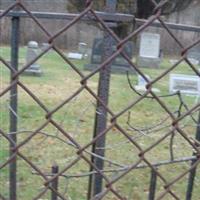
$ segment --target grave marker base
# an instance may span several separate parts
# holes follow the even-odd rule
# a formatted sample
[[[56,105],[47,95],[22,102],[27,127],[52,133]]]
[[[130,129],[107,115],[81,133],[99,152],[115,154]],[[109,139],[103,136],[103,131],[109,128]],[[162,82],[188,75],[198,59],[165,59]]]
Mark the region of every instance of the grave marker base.
[[[42,74],[43,74],[41,70],[29,69],[27,71],[26,69],[23,73],[23,75],[37,76],[42,76]]]
[[[159,68],[161,63],[161,58],[157,58],[143,57],[139,56],[137,59],[137,65],[141,67],[155,68]]]
[[[129,72],[130,73],[135,74],[135,70],[133,68],[125,66],[126,67],[121,66],[121,67],[116,65],[112,65],[111,68],[111,72],[114,73],[118,74],[121,73],[125,73]],[[88,64],[84,66],[84,69],[87,70],[92,71],[100,66],[100,64]]]

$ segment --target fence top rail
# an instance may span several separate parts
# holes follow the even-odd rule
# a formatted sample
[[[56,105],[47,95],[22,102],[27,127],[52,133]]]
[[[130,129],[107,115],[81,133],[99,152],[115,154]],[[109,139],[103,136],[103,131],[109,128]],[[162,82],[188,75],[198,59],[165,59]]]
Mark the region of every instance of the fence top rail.
[[[184,24],[180,24],[168,22],[165,22],[165,26],[166,24],[169,28],[177,30],[186,31],[196,32],[200,32],[200,26],[196,26]],[[149,26],[157,27],[163,28],[161,27],[163,27],[160,22],[156,20],[157,21],[155,21]],[[138,25],[141,25],[145,23],[146,22],[148,21],[144,19],[140,19],[136,18],[135,20]]]
[[[95,13],[105,21],[112,22],[133,22],[134,18],[134,16],[129,14],[115,13],[111,13],[95,11],[97,12]],[[31,12],[35,17],[39,18],[48,19],[63,19],[71,20],[80,14],[72,13],[65,13],[47,12],[43,12],[33,11]],[[6,16],[9,17],[29,17],[28,13],[27,13],[24,11],[9,11]],[[85,20],[87,21],[90,20],[95,20],[95,18],[91,15],[86,15],[80,19]],[[0,10],[0,15],[3,11],[4,10]]]
[[[96,11],[96,14],[104,20],[104,21],[109,22],[134,22],[134,21],[139,25],[141,25],[148,21],[148,20],[136,18],[132,15],[127,14],[115,13],[100,12]],[[77,16],[79,15],[75,13],[66,13],[46,12],[41,12],[33,11],[32,13],[35,17],[43,19],[54,19],[67,20],[71,20]],[[179,24],[167,22],[165,22],[165,26],[166,25],[170,28],[175,30],[179,30],[193,32],[200,32],[200,26],[196,26],[183,24]],[[9,17],[29,17],[28,13],[27,13],[24,11],[9,11],[6,16]],[[82,19],[82,20],[87,21],[95,20],[95,18],[90,15],[85,15]],[[162,26],[160,22],[158,21],[154,21],[154,22],[150,24],[150,26],[155,27],[162,28]],[[4,10],[0,10],[0,15],[3,11]]]

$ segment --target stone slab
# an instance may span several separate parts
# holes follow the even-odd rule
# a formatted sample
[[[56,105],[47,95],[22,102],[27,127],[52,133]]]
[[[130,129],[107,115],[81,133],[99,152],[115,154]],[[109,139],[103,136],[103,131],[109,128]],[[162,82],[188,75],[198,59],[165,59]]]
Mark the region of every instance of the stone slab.
[[[74,53],[70,52],[71,53],[68,53],[67,57],[71,59],[75,59],[79,60],[83,59],[83,54],[78,53]]]
[[[43,74],[41,70],[28,69],[24,71],[23,74],[24,75],[37,76],[42,76],[42,74]]]
[[[179,91],[184,94],[192,95],[196,95],[200,96],[200,77],[194,75],[176,74],[170,74],[170,81],[169,88],[169,92],[172,93]]]

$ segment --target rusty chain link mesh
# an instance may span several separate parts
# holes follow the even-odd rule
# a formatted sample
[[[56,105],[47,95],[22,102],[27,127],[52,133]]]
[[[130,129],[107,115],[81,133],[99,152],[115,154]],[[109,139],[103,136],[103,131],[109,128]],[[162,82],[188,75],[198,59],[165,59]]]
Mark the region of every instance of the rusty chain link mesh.
[[[101,193],[90,199],[142,199],[142,197],[132,196],[127,197],[126,184],[126,178],[131,177],[132,188],[141,192],[143,187],[143,194],[148,194],[148,181],[142,183],[136,178],[139,173],[146,173],[142,176],[150,177],[148,169],[158,178],[159,186],[155,199],[184,199],[183,195],[176,187],[186,181],[189,173],[197,167],[200,161],[200,150],[198,142],[190,138],[194,136],[195,130],[185,130],[181,123],[187,118],[193,116],[198,112],[200,103],[191,106],[178,116],[172,111],[169,103],[151,89],[170,73],[178,68],[181,63],[185,62],[192,72],[199,76],[199,70],[191,62],[187,57],[187,51],[199,43],[200,39],[185,47],[168,27],[161,17],[162,9],[166,1],[163,1],[159,4],[152,0],[152,2],[155,6],[154,13],[145,23],[137,28],[126,37],[121,39],[113,32],[111,27],[93,10],[92,1],[87,1],[86,7],[84,11],[76,16],[64,26],[53,34],[49,32],[41,22],[32,13],[25,5],[23,1],[18,0],[14,2],[0,14],[1,21],[10,11],[15,10],[25,11],[30,19],[35,22],[40,29],[46,36],[49,46],[44,50],[33,60],[18,70],[15,69],[4,57],[0,56],[3,67],[8,69],[12,75],[10,84],[3,88],[0,92],[0,98],[7,94],[16,86],[20,92],[26,93],[33,101],[37,103],[38,109],[43,113],[43,119],[36,124],[37,128],[18,142],[15,142],[6,131],[0,128],[0,134],[4,141],[11,146],[11,156],[5,161],[0,163],[0,173],[4,171],[16,158],[24,162],[29,170],[30,175],[37,177],[41,185],[37,185],[38,190],[34,190],[35,192],[30,199],[50,199],[45,196],[48,192],[52,192],[61,199],[71,199],[68,191],[64,194],[55,188],[53,184],[59,176],[60,182],[59,186],[64,188],[67,183],[61,180],[64,176],[69,183],[75,181],[75,189],[86,198],[87,179],[81,180],[93,173],[100,175],[103,179],[103,189]],[[57,46],[54,41],[74,25],[80,21],[84,16],[89,16],[91,20],[99,26],[117,42],[117,49],[96,69],[89,73],[83,73],[79,66],[70,61],[64,53]],[[146,77],[143,69],[138,67],[126,54],[123,50],[124,45],[130,40],[138,36],[150,26],[155,20],[159,21],[162,27],[181,50],[179,59],[161,73],[157,73],[155,78],[149,81]],[[51,108],[41,98],[36,96],[37,90],[32,91],[28,84],[21,80],[21,75],[29,66],[43,57],[52,49],[73,71],[80,83],[75,83],[76,91],[72,91],[68,97],[58,104]],[[138,96],[130,96],[127,100],[127,105],[123,105],[123,109],[113,109],[102,101],[101,97],[97,95],[90,83],[97,74],[115,59],[120,54],[126,59],[133,69],[147,81],[146,92]],[[97,101],[108,113],[109,122],[107,128],[93,138],[86,136],[87,140],[86,143],[72,136],[68,129],[61,125],[55,116],[65,105],[76,106],[70,103],[76,98],[79,98],[84,92],[88,93],[93,102]],[[71,159],[61,164],[61,168],[53,174],[49,171],[44,170],[32,161],[31,156],[26,155],[25,147],[49,125],[58,131],[59,135],[62,139],[58,143],[48,142],[52,149],[60,143],[66,142],[69,148],[73,148]],[[140,140],[136,140],[130,133],[124,124],[123,117],[127,115],[131,111],[134,117],[134,108],[143,102],[145,102],[151,107],[159,109],[168,116],[166,120],[168,124],[167,133],[161,134],[152,141],[146,145]],[[125,157],[131,160],[124,165],[113,162],[118,155],[113,154],[111,161],[105,157],[102,159],[111,166],[104,170],[100,170],[90,159],[92,145],[96,143],[100,138],[105,136],[109,137],[109,134],[114,135],[111,140],[117,141],[115,138],[126,139],[125,144],[129,145],[129,149],[120,156]],[[173,135],[179,136],[180,141],[185,141],[177,144],[184,153],[185,146],[191,150],[191,157],[172,160],[172,162],[193,161],[191,166],[190,162],[183,167],[177,168],[176,173],[172,170],[173,166],[167,168],[168,172],[162,170],[157,166],[165,164],[152,153],[156,148],[163,150],[158,146],[163,146],[165,141],[169,139]],[[7,199],[7,193],[1,191],[0,195],[0,199]],[[117,88],[119,93],[118,97],[123,94],[123,88]],[[44,151],[49,162],[51,162],[51,155]],[[33,186],[27,183],[25,193]],[[92,172],[86,173],[90,166],[93,168]],[[56,157],[61,151],[55,151],[54,160]],[[3,185],[8,185],[8,180],[4,180]],[[113,148],[125,148],[120,146],[113,146]],[[42,152],[38,152],[38,157],[42,156]],[[82,199],[75,195],[74,199]],[[77,119],[80,114],[77,110]],[[63,151],[67,150],[61,145]],[[20,172],[20,166],[16,169]],[[59,91],[59,87],[54,89]]]

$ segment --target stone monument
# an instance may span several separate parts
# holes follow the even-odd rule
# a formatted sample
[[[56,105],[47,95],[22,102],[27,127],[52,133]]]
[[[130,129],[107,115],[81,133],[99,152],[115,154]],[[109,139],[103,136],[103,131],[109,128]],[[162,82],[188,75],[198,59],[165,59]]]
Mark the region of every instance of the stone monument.
[[[99,38],[96,38],[94,41],[91,56],[91,64],[89,64],[85,65],[85,69],[88,70],[93,70],[98,67],[102,64],[103,46],[103,39]],[[135,73],[134,69],[132,68],[126,59],[125,59],[120,55],[119,55],[112,61],[111,70],[114,73],[124,73],[128,71],[131,73]],[[132,59],[133,53],[133,42],[127,42],[124,48],[124,52],[127,54],[130,59]],[[115,52],[116,49],[116,43],[113,39],[113,47],[112,47]]]
[[[37,42],[33,41],[30,41],[28,44],[26,58],[26,64],[30,63],[32,61],[37,57],[40,50],[39,51],[39,46]],[[29,68],[25,70],[24,74],[37,76],[41,76],[42,72],[40,68],[40,65],[39,64],[35,62],[36,63],[34,63],[28,67]]]
[[[139,53],[139,57],[137,58],[137,62],[138,66],[142,67],[157,68],[159,67],[161,62],[162,58],[160,47],[160,35],[158,34],[144,32],[144,33],[141,34],[140,45]]]

